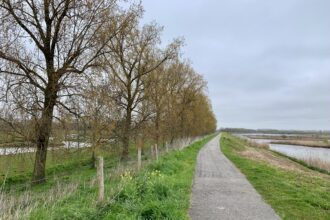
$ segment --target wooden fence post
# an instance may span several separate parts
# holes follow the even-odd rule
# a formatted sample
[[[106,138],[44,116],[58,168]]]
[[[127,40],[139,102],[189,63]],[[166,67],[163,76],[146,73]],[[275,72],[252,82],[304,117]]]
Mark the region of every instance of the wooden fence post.
[[[103,168],[104,164],[103,157],[99,156],[97,162],[97,178],[99,191],[98,196],[98,201],[101,202],[104,200],[104,173]]]
[[[142,163],[142,146],[140,145],[138,145],[138,171],[140,171]]]
[[[159,158],[158,153],[158,144],[155,144],[155,155],[157,162]]]

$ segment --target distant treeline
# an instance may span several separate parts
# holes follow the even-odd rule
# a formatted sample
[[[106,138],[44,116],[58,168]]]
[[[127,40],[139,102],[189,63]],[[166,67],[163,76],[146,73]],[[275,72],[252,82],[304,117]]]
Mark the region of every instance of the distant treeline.
[[[222,128],[219,130],[223,132],[238,133],[248,133],[273,134],[330,134],[330,131],[326,131],[318,130],[320,131],[312,130],[286,130],[268,129],[254,129],[236,128]]]

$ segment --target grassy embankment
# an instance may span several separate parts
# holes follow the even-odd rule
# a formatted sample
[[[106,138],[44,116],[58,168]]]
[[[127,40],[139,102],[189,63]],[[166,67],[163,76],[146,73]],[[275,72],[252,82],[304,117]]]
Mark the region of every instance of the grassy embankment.
[[[137,172],[135,168],[136,164],[132,162],[125,165],[119,165],[109,164],[109,160],[105,160],[105,177],[106,200],[101,204],[97,202],[97,189],[95,181],[95,170],[88,168],[79,171],[79,176],[77,181],[67,181],[65,184],[61,183],[59,187],[46,185],[37,187],[31,189],[30,195],[33,194],[34,203],[28,202],[29,209],[21,212],[17,212],[17,215],[28,213],[30,219],[136,219],[188,219],[187,212],[189,206],[189,202],[191,186],[196,160],[197,153],[201,147],[210,140],[213,136],[209,137],[195,143],[180,151],[175,150],[161,157],[159,161],[153,162],[145,167],[141,172]]]
[[[241,171],[248,179],[255,188],[262,196],[274,209],[282,219],[330,219],[330,176],[310,169],[287,158],[263,148],[254,147],[246,141],[225,133],[221,139],[221,148],[224,153]]]

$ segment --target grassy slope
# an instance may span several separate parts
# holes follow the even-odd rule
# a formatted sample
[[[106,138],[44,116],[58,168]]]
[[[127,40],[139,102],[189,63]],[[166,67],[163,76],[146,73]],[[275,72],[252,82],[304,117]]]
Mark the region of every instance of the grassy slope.
[[[112,171],[110,177],[108,175],[105,182],[106,196],[106,201],[102,204],[97,204],[96,199],[97,189],[95,185],[84,182],[80,183],[78,189],[73,193],[50,205],[47,204],[36,209],[31,214],[30,219],[188,219],[187,212],[189,205],[191,186],[195,167],[197,152],[214,136],[211,136],[203,140],[193,144],[181,151],[174,151],[164,156],[157,162],[152,163],[139,173],[127,172],[121,175]],[[106,169],[106,173],[110,173],[110,169]],[[86,171],[86,175],[90,175],[90,171]]]
[[[245,142],[234,137],[228,134],[223,134],[221,141],[221,148],[224,153],[245,175],[255,188],[283,219],[330,219],[330,184],[329,179],[324,179],[311,174],[316,171],[311,170],[309,174],[302,173],[293,171],[289,171],[278,168],[263,162],[243,157],[238,154],[239,151],[243,151],[247,147]]]

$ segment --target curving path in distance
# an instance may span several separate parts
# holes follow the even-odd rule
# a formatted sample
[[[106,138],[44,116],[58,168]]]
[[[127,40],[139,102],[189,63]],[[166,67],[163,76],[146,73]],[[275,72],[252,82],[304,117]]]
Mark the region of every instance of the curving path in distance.
[[[220,150],[219,135],[204,146],[198,155],[197,164],[192,191],[191,206],[189,212],[189,214],[192,220],[249,220],[276,220],[280,219],[269,205],[265,203],[261,197],[252,186],[245,177],[223,154]]]

